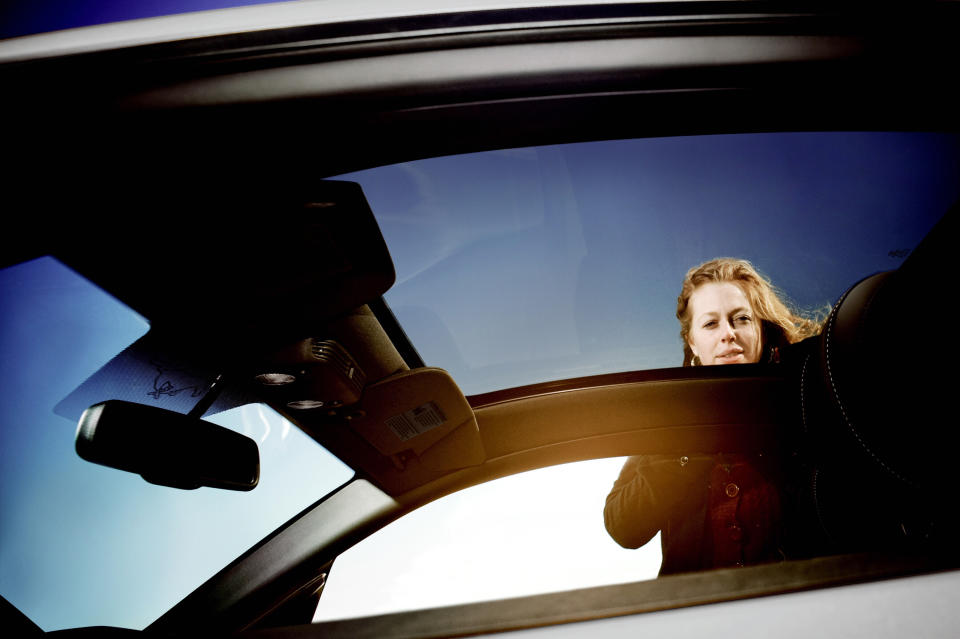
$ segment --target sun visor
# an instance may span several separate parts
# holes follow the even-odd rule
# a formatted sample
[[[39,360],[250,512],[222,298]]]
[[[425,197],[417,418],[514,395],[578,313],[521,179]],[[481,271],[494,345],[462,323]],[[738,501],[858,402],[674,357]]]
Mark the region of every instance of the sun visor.
[[[392,260],[375,219],[358,183],[320,180],[307,186],[295,184],[268,192],[257,185],[233,185],[231,191],[198,195],[197,200],[161,193],[137,203],[138,212],[108,210],[103,214],[110,233],[78,230],[78,236],[57,256],[168,333],[209,345],[210,337],[251,339],[309,335],[311,327],[379,298],[396,280]],[[144,219],[161,219],[174,213],[181,224],[143,224]]]

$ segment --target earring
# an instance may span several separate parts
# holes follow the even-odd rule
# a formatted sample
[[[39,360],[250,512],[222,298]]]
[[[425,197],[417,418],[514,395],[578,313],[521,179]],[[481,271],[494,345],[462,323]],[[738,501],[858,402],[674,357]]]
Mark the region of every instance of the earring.
[[[691,360],[691,366],[700,366],[701,364],[698,355],[694,354]]]

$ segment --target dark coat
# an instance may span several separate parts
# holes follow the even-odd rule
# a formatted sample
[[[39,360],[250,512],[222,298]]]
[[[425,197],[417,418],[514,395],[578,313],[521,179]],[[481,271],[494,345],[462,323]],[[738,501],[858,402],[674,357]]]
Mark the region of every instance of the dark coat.
[[[661,531],[662,561],[660,575],[781,559],[780,544],[780,508],[778,484],[775,473],[764,459],[719,455],[653,455],[632,457],[627,460],[606,501],[604,516],[607,531],[622,547],[635,548],[642,546]]]

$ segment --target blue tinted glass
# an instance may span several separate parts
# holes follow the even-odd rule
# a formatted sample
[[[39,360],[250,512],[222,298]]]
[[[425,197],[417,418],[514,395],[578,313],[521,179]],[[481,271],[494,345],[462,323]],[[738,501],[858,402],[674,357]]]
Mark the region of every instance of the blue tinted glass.
[[[680,366],[682,357],[675,310],[680,283],[687,269],[717,256],[748,258],[800,307],[814,310],[834,302],[850,285],[870,273],[895,268],[958,197],[958,141],[955,136],[920,133],[844,133],[840,132],[702,136],[598,142],[500,151],[416,161],[342,176],[360,182],[378,219],[396,265],[398,279],[385,297],[426,363],[448,369],[466,394],[478,393],[511,386],[615,371]]]
[[[274,529],[350,477],[353,472],[291,424],[263,405],[247,405],[207,418],[256,439],[261,448],[261,482],[249,494],[203,488],[187,492],[148,484],[139,476],[85,462],[74,451],[75,422],[53,412],[56,404],[149,328],[143,318],[50,257],[0,270],[0,382],[3,388],[4,419],[0,437],[0,593],[46,631],[94,624],[142,628]]]
[[[199,11],[277,2],[283,0],[142,0],[135,2],[111,0],[15,0],[2,3],[0,10],[0,38],[5,38],[91,25]]]

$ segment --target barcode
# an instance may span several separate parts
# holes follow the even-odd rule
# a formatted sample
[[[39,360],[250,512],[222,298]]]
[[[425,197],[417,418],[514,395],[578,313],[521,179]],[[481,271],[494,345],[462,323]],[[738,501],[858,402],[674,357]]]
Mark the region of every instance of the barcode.
[[[408,411],[388,418],[385,423],[401,440],[405,441],[439,426],[445,423],[446,419],[443,413],[434,402],[430,402]]]
[[[418,433],[415,427],[407,419],[404,414],[402,414],[390,418],[386,420],[387,426],[392,429],[397,436],[402,440],[405,441],[417,435]]]

